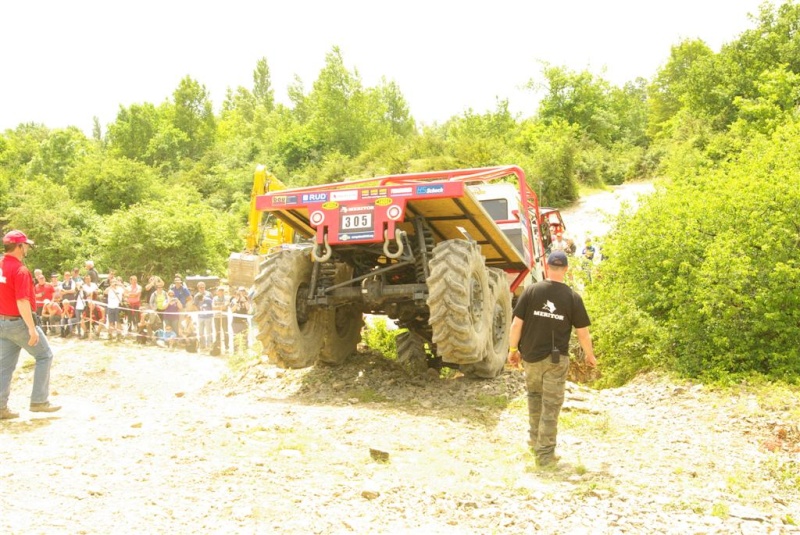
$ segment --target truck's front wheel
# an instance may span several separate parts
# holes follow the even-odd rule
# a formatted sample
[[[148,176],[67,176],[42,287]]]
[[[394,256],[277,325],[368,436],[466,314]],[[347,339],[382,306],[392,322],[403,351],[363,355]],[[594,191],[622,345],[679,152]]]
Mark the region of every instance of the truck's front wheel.
[[[320,352],[322,345],[326,318],[322,311],[307,307],[306,302],[309,282],[311,278],[312,263],[308,251],[296,250],[284,250],[269,256],[262,264],[261,272],[256,279],[256,292],[255,299],[257,312],[255,317],[259,330],[258,337],[271,360],[281,367],[292,368],[302,368],[314,364]]]
[[[427,280],[429,295],[427,301],[430,314],[429,323],[432,328],[432,341],[437,347],[437,352],[445,363],[470,364],[482,361],[487,346],[491,323],[489,303],[491,298],[486,267],[478,244],[461,240],[448,240],[440,243],[433,249],[433,257],[430,263],[430,275]]]

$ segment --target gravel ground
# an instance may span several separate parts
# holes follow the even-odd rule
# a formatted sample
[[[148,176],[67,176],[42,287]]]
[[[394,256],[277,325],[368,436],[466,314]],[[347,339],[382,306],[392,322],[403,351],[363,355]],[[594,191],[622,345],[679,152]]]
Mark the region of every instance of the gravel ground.
[[[4,483],[0,532],[9,533],[573,533],[800,533],[795,523],[800,519],[800,434],[796,425],[797,392],[776,392],[772,397],[712,392],[698,385],[673,384],[659,376],[644,377],[623,388],[598,391],[571,384],[562,418],[559,450],[562,460],[556,470],[538,471],[525,447],[526,411],[521,373],[509,369],[495,381],[473,381],[460,377],[413,379],[384,358],[364,350],[341,367],[282,370],[262,362],[232,373],[221,358],[117,343],[54,340],[57,355],[53,370],[53,401],[65,405],[59,413],[41,415],[22,411],[21,419],[0,422],[0,477]],[[32,366],[20,366],[9,405],[25,409],[32,376]]]
[[[20,419],[0,422],[0,533],[20,534],[131,533],[453,533],[633,534],[800,533],[800,431],[798,424],[799,393],[788,389],[717,391],[652,375],[641,377],[622,388],[597,391],[571,383],[561,420],[558,453],[563,458],[555,470],[537,470],[525,445],[528,418],[521,372],[508,370],[494,381],[472,381],[458,376],[413,378],[379,355],[363,350],[340,367],[281,370],[261,361],[232,371],[224,359],[130,344],[56,339],[52,379],[53,401],[65,407],[56,414],[33,414],[22,409]],[[631,184],[589,197],[564,214],[570,236],[599,236],[607,229],[601,217],[653,188],[648,184]],[[10,407],[26,409],[32,377],[32,358],[18,367]]]

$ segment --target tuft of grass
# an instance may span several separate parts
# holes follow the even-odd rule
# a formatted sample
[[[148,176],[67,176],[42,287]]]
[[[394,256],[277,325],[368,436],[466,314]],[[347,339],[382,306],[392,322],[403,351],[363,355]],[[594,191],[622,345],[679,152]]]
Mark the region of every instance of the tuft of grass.
[[[588,471],[587,467],[582,463],[582,460],[578,456],[578,460],[574,467],[575,473],[580,476],[581,476],[585,475]]]
[[[256,341],[252,347],[248,349],[245,346],[244,340],[237,338],[234,342],[235,351],[226,357],[226,363],[231,371],[242,371],[260,360],[262,352],[262,346],[260,342]]]
[[[439,375],[441,379],[452,379],[458,376],[459,372],[458,370],[445,366],[443,366],[440,371]]]
[[[244,439],[248,444],[263,452],[270,452],[273,456],[284,450],[291,450],[298,451],[304,454],[315,449],[320,442],[320,437],[311,429],[289,425],[277,425],[269,426],[257,425],[236,433],[239,437]],[[234,445],[237,449],[241,449],[241,442]]]
[[[492,409],[506,409],[509,404],[509,400],[507,394],[492,395],[482,394],[478,394],[477,398],[473,403],[477,406]]]
[[[389,399],[375,390],[367,387],[367,388],[354,389],[347,392],[347,397],[356,399],[362,403],[385,402]]]
[[[706,510],[704,506],[700,503],[696,501],[689,501],[680,500],[663,505],[664,509],[670,511],[690,511],[695,514],[700,515],[704,515]]]
[[[527,398],[524,396],[519,396],[509,402],[507,408],[511,410],[518,411],[527,410]]]
[[[800,492],[800,462],[792,461],[782,461],[777,455],[771,455],[766,461],[764,465],[769,476],[783,489]]]
[[[728,505],[720,502],[717,502],[713,504],[711,511],[711,515],[723,519],[727,519],[730,513],[730,509]]]
[[[559,424],[563,429],[595,435],[597,434],[606,435],[611,431],[610,415],[606,414],[594,414],[572,411],[561,414]]]

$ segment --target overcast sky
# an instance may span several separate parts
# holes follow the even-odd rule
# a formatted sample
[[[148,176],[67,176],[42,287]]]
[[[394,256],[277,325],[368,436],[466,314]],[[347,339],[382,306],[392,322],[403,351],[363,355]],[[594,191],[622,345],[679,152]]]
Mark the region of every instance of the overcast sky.
[[[587,69],[619,86],[638,77],[651,78],[668,57],[671,46],[686,38],[701,38],[715,51],[753,25],[747,15],[757,13],[761,0],[510,0],[472,1],[406,0],[400,3],[375,0],[229,0],[222,2],[156,0],[11,0],[0,3],[0,131],[33,121],[55,129],[73,124],[90,134],[94,115],[104,127],[115,119],[119,107],[144,102],[159,103],[170,97],[182,77],[189,75],[207,87],[218,112],[228,87],[252,87],[252,73],[259,58],[267,57],[277,100],[288,104],[286,89],[297,74],[308,92],[332,46],[340,46],[348,70],[357,70],[365,86],[377,85],[383,75],[398,84],[418,122],[429,124],[472,109],[478,113],[494,109],[497,98],[509,98],[512,110],[528,117],[535,109],[535,96],[521,87],[531,78],[540,79],[542,61],[580,71]]]

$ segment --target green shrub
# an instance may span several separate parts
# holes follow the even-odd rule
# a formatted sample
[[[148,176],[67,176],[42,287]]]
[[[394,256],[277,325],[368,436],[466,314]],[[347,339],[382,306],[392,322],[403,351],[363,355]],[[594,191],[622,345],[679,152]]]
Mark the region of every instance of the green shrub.
[[[623,381],[638,371],[656,367],[677,371],[684,375],[710,381],[731,382],[754,373],[793,383],[800,381],[800,349],[797,344],[797,327],[800,323],[800,253],[797,215],[800,211],[800,192],[796,180],[796,170],[800,164],[800,127],[788,124],[771,138],[756,138],[739,157],[715,170],[676,179],[670,185],[646,200],[634,216],[622,216],[604,245],[609,258],[602,263],[587,300],[594,323],[593,330],[607,380]]]
[[[379,352],[389,359],[396,360],[397,356],[396,344],[395,340],[398,334],[405,331],[397,329],[389,329],[386,317],[376,316],[367,322],[362,334],[362,340],[365,345],[374,350]]]

